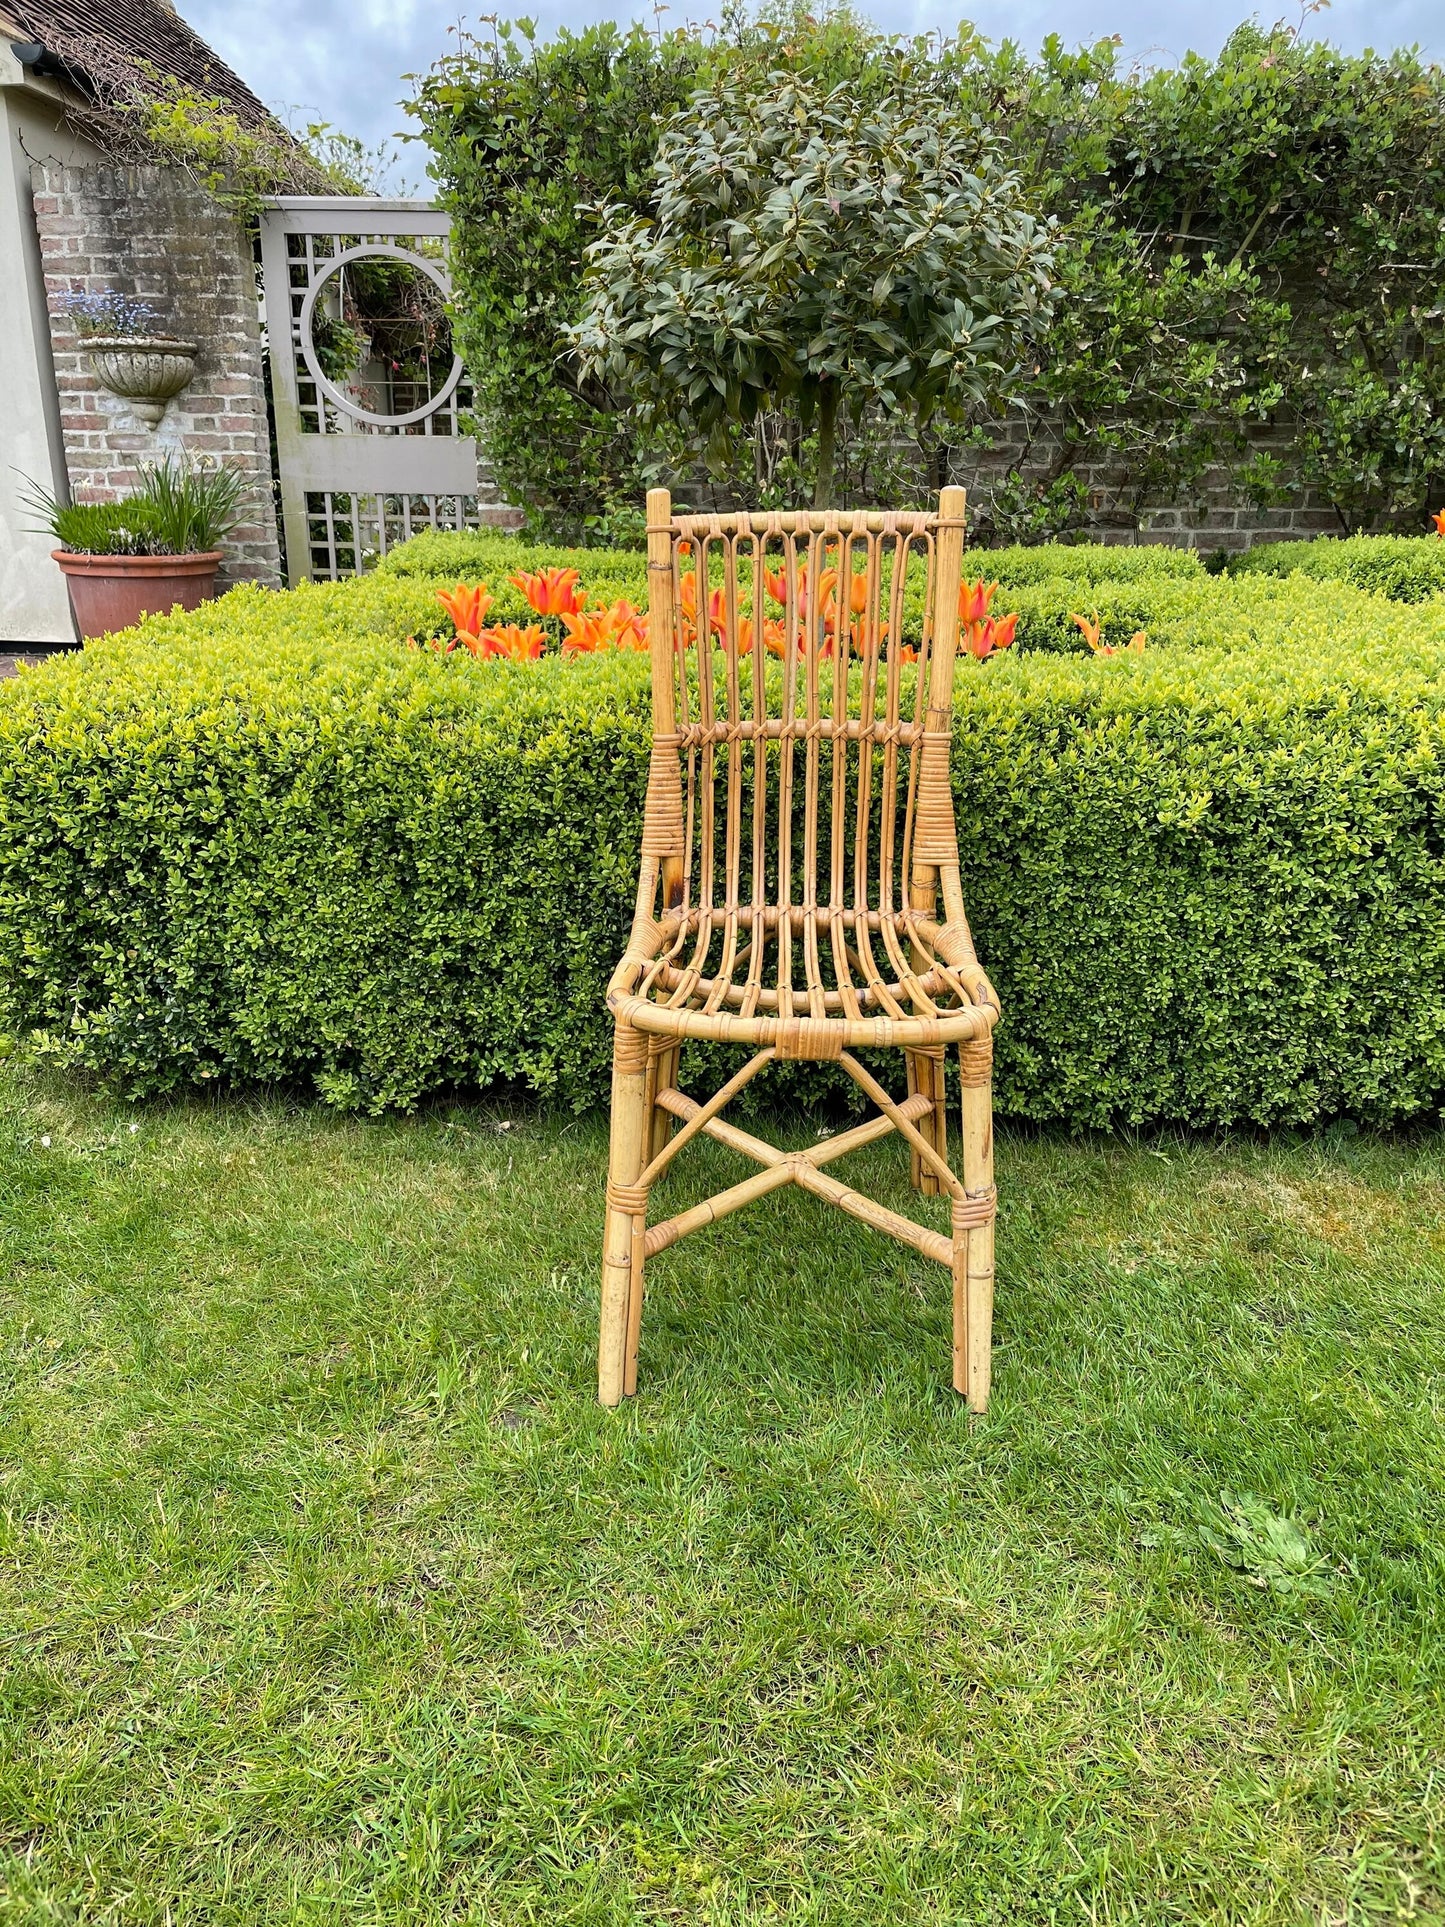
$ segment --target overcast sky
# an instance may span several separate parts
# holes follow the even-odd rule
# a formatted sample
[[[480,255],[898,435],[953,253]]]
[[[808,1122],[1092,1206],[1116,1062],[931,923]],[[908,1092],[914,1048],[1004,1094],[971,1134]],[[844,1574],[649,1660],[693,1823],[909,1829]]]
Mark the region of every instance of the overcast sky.
[[[454,41],[448,31],[460,16],[453,0],[288,0],[179,0],[180,9],[196,29],[267,103],[297,124],[313,119],[329,121],[373,145],[403,130],[408,120],[398,103],[407,90],[403,75],[423,71]],[[965,15],[990,38],[1013,37],[1033,49],[1051,31],[1072,43],[1118,33],[1126,53],[1155,61],[1176,58],[1190,49],[1212,55],[1247,8],[1201,0],[975,0]],[[1350,50],[1416,45],[1432,56],[1445,51],[1440,0],[1337,0],[1331,9],[1312,15],[1305,30]],[[543,30],[607,18],[652,17],[650,4],[631,6],[624,0],[574,0],[573,5],[521,0],[515,11],[533,16]],[[885,30],[955,29],[961,13],[939,0],[875,0],[861,9]],[[1279,0],[1256,17],[1299,22],[1298,1]],[[420,148],[403,149],[401,171],[419,183],[424,169]],[[693,0],[662,16],[668,24],[709,14]]]

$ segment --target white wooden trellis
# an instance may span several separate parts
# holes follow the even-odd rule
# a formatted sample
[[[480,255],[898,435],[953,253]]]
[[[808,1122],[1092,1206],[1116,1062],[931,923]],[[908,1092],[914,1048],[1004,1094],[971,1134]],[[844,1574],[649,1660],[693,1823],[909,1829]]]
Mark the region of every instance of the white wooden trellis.
[[[382,413],[362,394],[336,386],[324,373],[313,338],[314,320],[335,297],[341,275],[357,260],[400,258],[433,281],[445,297],[450,291],[445,252],[451,217],[425,202],[347,197],[280,197],[265,204],[261,221],[263,295],[275,421],[279,487],[289,581],[359,573],[393,544],[424,528],[461,528],[494,519],[481,500],[476,443],[459,432],[459,411],[466,399],[461,363],[454,357],[449,376],[419,404]]]

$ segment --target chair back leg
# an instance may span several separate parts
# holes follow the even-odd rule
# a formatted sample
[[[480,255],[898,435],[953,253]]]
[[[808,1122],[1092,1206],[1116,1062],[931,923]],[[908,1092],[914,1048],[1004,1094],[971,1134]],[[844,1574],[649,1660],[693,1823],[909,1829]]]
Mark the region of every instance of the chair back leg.
[[[646,1193],[637,1183],[647,1160],[651,1121],[647,1100],[648,1045],[646,1034],[620,1022],[615,1029],[610,1149],[604,1245],[598,1375],[599,1400],[604,1406],[614,1406],[635,1390],[642,1307],[643,1244],[646,1221]]]
[[[907,1088],[910,1098],[921,1093],[932,1100],[932,1109],[921,1117],[918,1124],[919,1131],[942,1158],[947,1159],[947,1114],[944,1069],[945,1049],[941,1045],[937,1050],[906,1053]],[[943,1188],[936,1173],[925,1164],[920,1153],[915,1149],[911,1153],[911,1179],[913,1187],[920,1195],[938,1196]]]
[[[975,1413],[986,1412],[990,1392],[994,1265],[994,1197],[992,1098],[992,1040],[987,1037],[960,1046],[962,1167],[966,1197],[953,1205],[953,1383]]]

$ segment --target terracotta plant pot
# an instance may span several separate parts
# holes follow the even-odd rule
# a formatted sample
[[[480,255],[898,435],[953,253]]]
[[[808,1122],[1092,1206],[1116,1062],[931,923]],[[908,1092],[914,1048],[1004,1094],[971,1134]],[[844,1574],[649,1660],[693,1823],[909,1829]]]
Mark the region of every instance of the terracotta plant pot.
[[[182,555],[110,556],[59,550],[51,552],[68,581],[72,609],[82,638],[87,640],[130,627],[149,614],[166,613],[176,607],[189,611],[215,595],[215,579],[223,554],[219,551]]]
[[[153,426],[161,421],[168,402],[188,385],[194,376],[197,350],[193,344],[166,337],[93,337],[83,344],[89,364],[102,386],[130,403],[135,413]]]

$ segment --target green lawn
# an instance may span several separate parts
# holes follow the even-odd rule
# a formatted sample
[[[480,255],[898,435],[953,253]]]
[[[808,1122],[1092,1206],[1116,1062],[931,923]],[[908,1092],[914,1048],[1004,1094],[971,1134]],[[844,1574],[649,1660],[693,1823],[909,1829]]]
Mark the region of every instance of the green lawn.
[[[0,1602],[0,1923],[741,1923],[1346,1922],[1444,1919],[1445,1138],[1201,1144],[1002,1137],[998,1347],[992,1412],[973,1422],[950,1391],[944,1274],[790,1191],[654,1264],[640,1399],[616,1416],[592,1403],[604,1127],[479,1106],[372,1124],[267,1102],[124,1109],[13,1069],[0,1078],[0,1295],[4,1295]],[[905,1163],[885,1146],[846,1166],[886,1201],[908,1204]],[[683,1202],[741,1167],[707,1146],[669,1184]],[[794,1258],[774,1261],[780,1215]]]

